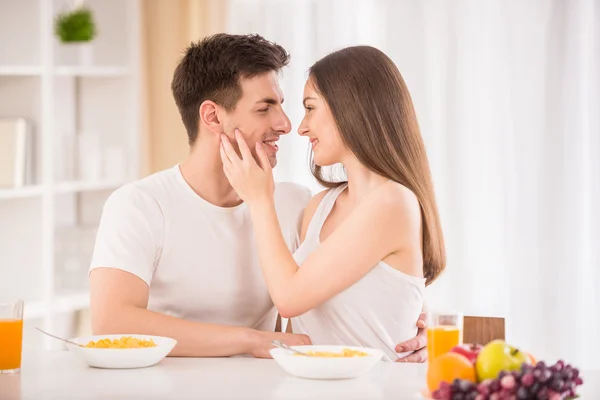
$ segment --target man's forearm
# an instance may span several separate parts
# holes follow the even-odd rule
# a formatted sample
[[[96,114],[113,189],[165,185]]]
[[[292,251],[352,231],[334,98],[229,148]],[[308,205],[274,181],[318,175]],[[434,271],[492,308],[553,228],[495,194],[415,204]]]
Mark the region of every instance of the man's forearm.
[[[168,337],[176,339],[178,343],[169,355],[185,357],[216,357],[250,353],[259,339],[260,332],[248,328],[204,323],[185,320],[144,309],[131,306],[123,306],[118,310],[112,310],[111,315],[99,316],[93,316],[92,323],[94,335],[134,333]]]

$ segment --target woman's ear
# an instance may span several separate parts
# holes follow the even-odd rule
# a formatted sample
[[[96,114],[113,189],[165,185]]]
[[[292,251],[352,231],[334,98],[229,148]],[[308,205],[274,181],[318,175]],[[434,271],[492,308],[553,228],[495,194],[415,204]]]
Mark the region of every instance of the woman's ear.
[[[223,127],[222,122],[219,118],[220,107],[212,101],[206,99],[200,106],[199,110],[200,124],[208,128],[208,130],[216,134],[220,135],[223,131]]]

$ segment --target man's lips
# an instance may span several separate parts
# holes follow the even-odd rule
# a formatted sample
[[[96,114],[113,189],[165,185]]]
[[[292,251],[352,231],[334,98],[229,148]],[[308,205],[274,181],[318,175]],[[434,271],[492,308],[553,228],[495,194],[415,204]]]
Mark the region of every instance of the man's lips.
[[[279,139],[279,137],[273,137],[275,138],[271,138],[262,141],[266,148],[274,152],[277,152],[279,149],[278,145],[276,143]]]

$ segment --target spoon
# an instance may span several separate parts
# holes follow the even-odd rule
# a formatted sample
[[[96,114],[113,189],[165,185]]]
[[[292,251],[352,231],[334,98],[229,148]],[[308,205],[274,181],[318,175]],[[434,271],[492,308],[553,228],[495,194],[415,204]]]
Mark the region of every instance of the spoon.
[[[85,346],[71,341],[51,334],[44,331],[37,327],[36,328],[37,330],[51,337],[65,342],[79,347],[85,347]]]
[[[299,351],[285,344],[278,340],[276,340],[272,341],[272,343],[275,347],[279,347],[297,354],[310,357],[310,355],[306,353]]]

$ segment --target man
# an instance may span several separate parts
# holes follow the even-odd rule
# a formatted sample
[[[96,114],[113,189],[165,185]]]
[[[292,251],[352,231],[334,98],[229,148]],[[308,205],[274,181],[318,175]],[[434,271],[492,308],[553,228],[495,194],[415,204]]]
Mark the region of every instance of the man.
[[[90,270],[91,314],[94,334],[125,333],[129,332],[172,337],[178,340],[172,356],[226,356],[246,354],[268,358],[272,340],[280,340],[289,345],[309,344],[308,336],[273,331],[277,314],[263,279],[257,257],[249,212],[224,175],[219,151],[220,135],[224,133],[232,137],[236,127],[244,132],[250,148],[260,141],[268,153],[271,164],[275,167],[278,137],[291,131],[290,121],[282,109],[283,95],[279,86],[278,72],[289,62],[289,56],[283,48],[257,35],[244,36],[219,34],[190,46],[174,73],[172,91],[189,137],[190,154],[182,164],[127,185],[114,192],[105,204]],[[297,249],[302,213],[311,196],[309,189],[290,183],[280,183],[275,190],[276,209],[290,251]],[[416,338],[406,343],[403,351],[418,350],[407,361],[423,361],[425,336],[422,330]]]

